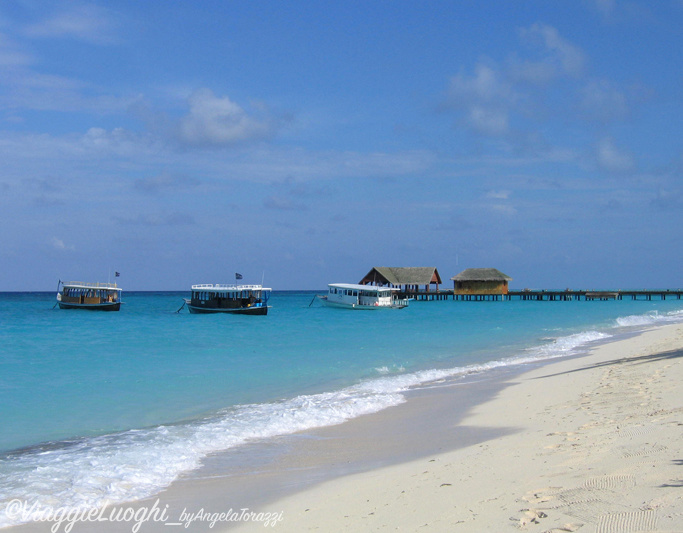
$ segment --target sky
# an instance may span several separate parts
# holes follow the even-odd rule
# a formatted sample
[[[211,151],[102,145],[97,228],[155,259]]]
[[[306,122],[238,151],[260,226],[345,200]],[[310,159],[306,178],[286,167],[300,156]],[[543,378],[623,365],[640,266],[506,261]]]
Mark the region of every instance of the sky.
[[[196,283],[232,283],[238,271],[246,283],[262,283],[277,290],[324,289],[331,282],[357,282],[374,266],[435,266],[448,289],[454,276],[466,268],[496,268],[513,278],[510,288],[683,288],[683,0],[375,1],[152,0],[84,1],[2,0],[0,12],[0,291],[56,291],[58,280],[115,281],[126,290],[187,290]]]

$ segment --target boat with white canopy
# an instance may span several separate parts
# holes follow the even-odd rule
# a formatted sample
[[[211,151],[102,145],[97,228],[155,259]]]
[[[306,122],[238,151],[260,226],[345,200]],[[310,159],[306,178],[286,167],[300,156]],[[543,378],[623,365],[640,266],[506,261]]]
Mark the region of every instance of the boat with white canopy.
[[[326,306],[360,310],[400,309],[404,308],[408,306],[409,300],[405,298],[398,298],[398,288],[379,286],[338,283],[328,284],[328,293],[321,297]]]
[[[120,311],[122,290],[116,283],[100,283],[76,282],[72,281],[63,283],[60,279],[58,286],[57,300],[60,309],[79,309],[109,311]]]

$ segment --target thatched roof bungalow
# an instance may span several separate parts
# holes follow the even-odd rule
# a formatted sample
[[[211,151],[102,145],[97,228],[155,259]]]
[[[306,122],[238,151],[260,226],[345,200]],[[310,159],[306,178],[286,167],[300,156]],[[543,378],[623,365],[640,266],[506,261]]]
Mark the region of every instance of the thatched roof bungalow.
[[[443,283],[436,267],[373,267],[358,283],[365,284],[395,287],[401,289],[405,292],[418,292],[420,286],[425,286],[425,291],[429,291],[431,285],[435,285],[435,290],[438,290],[438,286]]]
[[[465,270],[450,279],[454,281],[454,294],[508,294],[508,283],[512,278],[494,268],[471,268]]]

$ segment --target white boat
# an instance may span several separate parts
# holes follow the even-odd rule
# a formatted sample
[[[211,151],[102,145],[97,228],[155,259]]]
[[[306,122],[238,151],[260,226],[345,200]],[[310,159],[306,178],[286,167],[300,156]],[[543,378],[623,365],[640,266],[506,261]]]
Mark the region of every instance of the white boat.
[[[398,289],[390,287],[385,287],[366,285],[338,283],[328,284],[328,293],[321,298],[326,305],[332,307],[363,310],[396,309],[401,309],[407,307],[409,300],[398,298]]]

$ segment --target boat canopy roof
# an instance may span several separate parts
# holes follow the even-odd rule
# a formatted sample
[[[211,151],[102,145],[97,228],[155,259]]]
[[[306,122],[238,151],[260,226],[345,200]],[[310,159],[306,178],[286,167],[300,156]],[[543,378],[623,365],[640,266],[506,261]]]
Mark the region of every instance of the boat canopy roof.
[[[327,286],[336,288],[367,291],[378,292],[385,292],[398,291],[398,288],[388,287],[384,287],[369,285],[358,284],[336,283],[332,283]]]
[[[80,289],[99,289],[112,290],[121,292],[122,288],[117,287],[117,283],[111,283],[97,282],[93,283],[76,281],[60,281],[63,287],[73,288]]]
[[[211,291],[272,291],[272,288],[265,288],[260,285],[246,285],[224,284],[200,284],[196,285],[192,285],[192,290]]]

